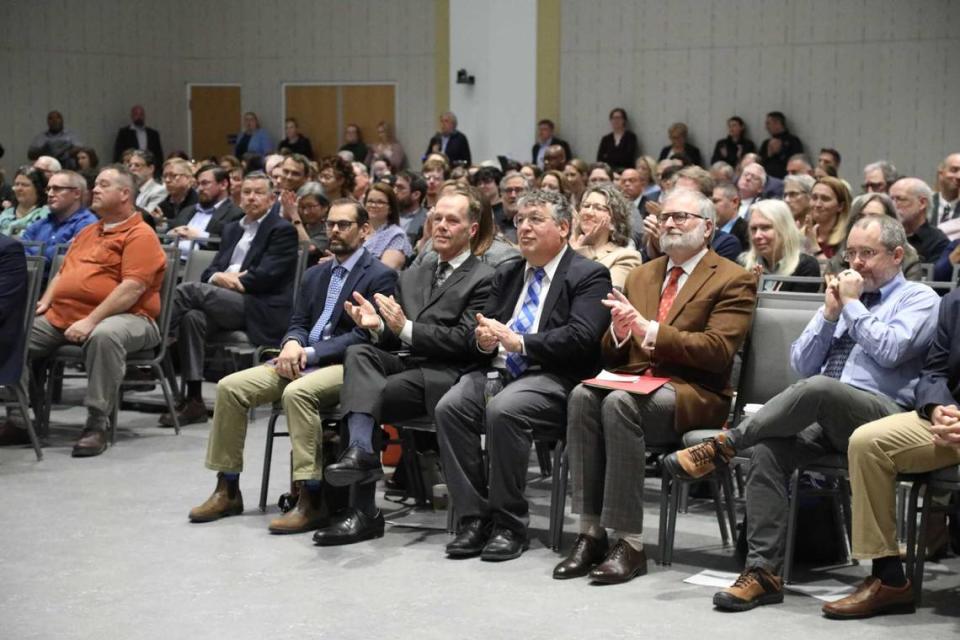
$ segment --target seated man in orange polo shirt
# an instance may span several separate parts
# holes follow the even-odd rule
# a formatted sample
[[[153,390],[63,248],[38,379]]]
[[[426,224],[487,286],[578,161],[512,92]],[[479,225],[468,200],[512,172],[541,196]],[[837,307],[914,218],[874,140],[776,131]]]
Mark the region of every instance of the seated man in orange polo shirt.
[[[88,380],[84,402],[88,412],[86,425],[72,452],[73,457],[97,456],[105,450],[108,418],[118,400],[118,387],[125,373],[126,353],[147,349],[159,344],[161,337],[155,322],[160,310],[160,290],[166,266],[165,255],[154,232],[134,208],[137,191],[135,177],[119,164],[101,170],[94,185],[92,207],[100,217],[100,221],[85,228],[74,238],[61,269],[37,304],[37,317],[29,341],[29,356],[32,360],[45,358],[62,345],[72,343],[82,346]]]

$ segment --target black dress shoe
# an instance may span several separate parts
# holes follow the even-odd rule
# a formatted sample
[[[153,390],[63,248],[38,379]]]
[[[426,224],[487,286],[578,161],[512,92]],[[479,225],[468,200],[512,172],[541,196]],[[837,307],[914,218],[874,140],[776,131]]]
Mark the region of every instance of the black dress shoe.
[[[518,558],[529,546],[529,542],[525,535],[503,527],[498,527],[482,550],[481,559],[485,561],[503,561]]]
[[[357,509],[349,509],[327,526],[317,530],[313,537],[314,544],[321,546],[329,546],[344,545],[382,537],[384,533],[384,519],[382,513],[378,511],[376,516],[372,517]]]
[[[585,576],[589,572],[604,559],[608,551],[608,540],[605,529],[601,538],[580,534],[566,559],[561,562],[554,568],[553,579],[567,579]]]
[[[611,549],[602,563],[595,568],[589,573],[589,577],[592,581],[605,584],[613,584],[622,583],[647,573],[647,558],[643,549],[639,551],[621,538]]]
[[[490,521],[479,518],[466,518],[462,523],[458,534],[455,539],[446,545],[446,552],[449,557],[458,558],[466,558],[475,556],[480,554],[489,539],[492,526]]]
[[[343,452],[336,463],[327,466],[324,471],[324,479],[332,486],[347,486],[357,483],[364,483],[375,482],[385,475],[378,455],[367,452],[357,447],[350,447]]]

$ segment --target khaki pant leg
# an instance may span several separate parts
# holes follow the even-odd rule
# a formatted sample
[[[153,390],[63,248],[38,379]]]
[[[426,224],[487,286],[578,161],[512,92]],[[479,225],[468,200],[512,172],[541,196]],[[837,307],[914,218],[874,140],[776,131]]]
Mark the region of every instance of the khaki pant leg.
[[[243,471],[243,451],[248,422],[248,412],[250,408],[279,400],[288,381],[280,377],[271,366],[262,365],[235,373],[221,379],[218,384],[212,427],[210,431],[206,461],[206,467],[212,470],[237,473]]]
[[[159,330],[153,320],[142,316],[125,313],[108,317],[101,321],[90,334],[82,346],[88,381],[84,403],[86,407],[103,415],[109,415],[117,404],[120,383],[125,375],[127,354],[153,348],[160,342]]]
[[[929,429],[931,423],[912,411],[892,415],[859,427],[850,439],[848,453],[852,494],[853,557],[864,560],[899,555],[896,533],[895,477],[899,473],[922,473],[960,463],[960,450],[934,445]]]
[[[294,481],[321,479],[323,470],[322,459],[322,445],[321,422],[317,407],[324,409],[336,406],[339,402],[340,390],[343,384],[343,365],[330,365],[308,374],[288,384],[282,393],[282,403],[285,410],[293,457],[292,477]]]

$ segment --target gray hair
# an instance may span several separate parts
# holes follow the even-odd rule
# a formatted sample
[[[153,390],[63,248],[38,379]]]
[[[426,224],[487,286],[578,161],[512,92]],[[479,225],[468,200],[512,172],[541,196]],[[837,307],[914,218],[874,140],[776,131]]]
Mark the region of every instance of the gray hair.
[[[852,202],[849,215],[854,224],[863,214],[864,208],[871,202],[876,201],[880,202],[884,209],[885,215],[895,219],[897,218],[896,208],[891,198],[887,194],[875,192],[858,195]]]
[[[452,120],[455,130],[458,125],[458,120],[456,114],[451,111],[447,111],[442,114],[443,116],[447,116]]]
[[[355,175],[364,175],[369,176],[369,174],[366,166],[363,162],[355,161],[352,164],[354,171]]]
[[[739,191],[736,185],[731,182],[720,182],[715,185],[714,190],[720,189],[725,197],[729,199],[735,198],[739,200]]]
[[[34,167],[53,172],[60,171],[62,167],[61,163],[55,157],[45,155],[43,156],[39,156],[34,162]]]
[[[797,267],[803,244],[803,239],[797,227],[790,209],[785,202],[773,199],[757,201],[750,208],[751,215],[757,213],[769,220],[780,240],[782,255],[776,264],[768,265],[773,272],[779,275],[792,275]],[[747,270],[751,270],[760,260],[751,240],[750,247],[741,256],[742,263]]]
[[[61,176],[65,176],[70,186],[78,190],[81,195],[87,191],[87,183],[85,178],[80,174],[71,170],[58,170],[51,177],[59,175]]]
[[[715,172],[724,176],[728,181],[732,181],[734,176],[734,168],[728,163],[724,161],[719,161],[712,164],[710,168],[711,173]]]
[[[898,247],[906,247],[908,242],[905,231],[901,223],[896,219],[886,216],[864,216],[855,223],[851,230],[858,228],[866,230],[872,224],[878,224],[881,228],[881,242],[888,251],[893,251]]]
[[[322,186],[319,182],[313,181],[308,181],[301,186],[296,195],[300,199],[307,197],[315,197],[319,202],[328,203],[329,199],[326,195]]]
[[[797,175],[788,175],[784,177],[784,186],[785,190],[791,184],[796,186],[807,195],[811,194],[816,181],[812,176],[804,174]]]
[[[687,189],[680,188],[669,191],[664,198],[662,204],[665,211],[667,203],[676,198],[685,197],[693,198],[697,202],[698,214],[705,220],[709,220],[715,227],[716,223],[716,210],[711,200],[700,192]]]
[[[272,191],[274,188],[274,183],[271,177],[266,173],[262,171],[254,171],[245,175],[243,179],[244,182],[254,180],[267,182],[269,186],[269,190]]]
[[[610,234],[610,241],[618,246],[625,247],[631,238],[631,206],[624,197],[619,189],[613,183],[608,182],[586,187],[580,200],[581,204],[585,201],[586,197],[593,193],[598,193],[606,198],[606,205],[610,211],[610,216],[613,229]]]
[[[498,186],[500,191],[503,192],[506,187],[506,183],[510,180],[519,178],[523,180],[524,184],[524,191],[530,191],[534,184],[525,176],[521,173],[517,172],[510,172],[502,177]]]
[[[554,220],[558,225],[565,221],[568,225],[572,225],[572,208],[567,198],[558,192],[547,191],[543,190],[533,190],[525,193],[518,199],[518,208],[521,209],[532,206],[542,207],[549,205],[550,211]]]
[[[866,165],[863,171],[864,175],[873,171],[878,170],[882,172],[883,178],[886,183],[889,186],[899,178],[898,172],[895,166],[891,163],[885,160],[881,160]]]
[[[933,192],[927,183],[918,178],[912,177],[902,177],[896,181],[906,187],[912,196],[919,198],[924,198],[929,206],[932,198]]]

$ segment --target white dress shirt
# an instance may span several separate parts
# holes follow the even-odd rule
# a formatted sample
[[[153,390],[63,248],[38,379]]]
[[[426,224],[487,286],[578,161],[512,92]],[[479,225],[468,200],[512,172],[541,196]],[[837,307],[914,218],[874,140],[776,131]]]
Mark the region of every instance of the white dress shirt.
[[[242,236],[235,247],[230,261],[230,265],[226,270],[227,273],[239,273],[245,258],[254,239],[257,233],[263,217],[253,221],[248,221],[245,216],[239,222],[244,231]]]

